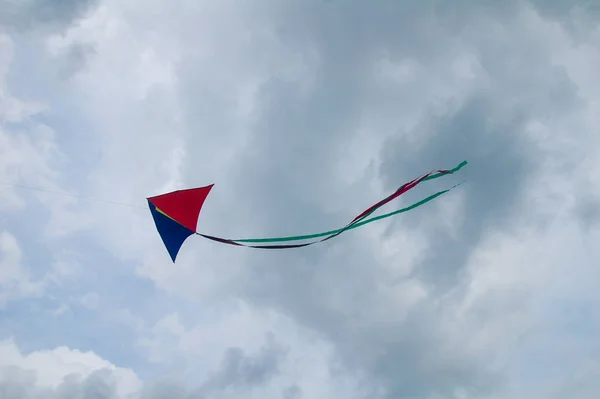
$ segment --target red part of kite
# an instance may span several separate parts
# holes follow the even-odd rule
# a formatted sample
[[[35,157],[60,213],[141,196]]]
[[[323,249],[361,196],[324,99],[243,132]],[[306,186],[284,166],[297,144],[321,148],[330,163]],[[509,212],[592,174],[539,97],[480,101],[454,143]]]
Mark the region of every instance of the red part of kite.
[[[191,231],[196,232],[199,214],[204,203],[214,184],[203,187],[180,190],[148,198],[153,205],[174,220]]]

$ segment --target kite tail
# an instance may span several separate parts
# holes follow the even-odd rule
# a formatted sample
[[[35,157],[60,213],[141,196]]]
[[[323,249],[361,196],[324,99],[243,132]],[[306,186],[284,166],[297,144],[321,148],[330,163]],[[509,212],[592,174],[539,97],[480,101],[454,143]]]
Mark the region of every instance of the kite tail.
[[[404,213],[419,207],[448,192],[462,184],[462,182],[448,189],[440,191],[434,194],[429,196],[422,200],[407,207],[385,214],[364,220],[353,224],[342,229],[328,231],[326,232],[308,235],[282,237],[253,239],[238,239],[234,240],[221,238],[200,233],[195,234],[211,240],[226,244],[261,249],[285,249],[305,247],[311,245],[324,241],[325,239],[312,241],[300,244],[255,245],[243,244],[247,243],[296,241],[327,236],[332,237],[340,234],[345,231],[357,228],[370,223]]]
[[[392,194],[371,206],[355,217],[352,221],[342,228],[315,234],[281,237],[262,238],[254,239],[228,239],[209,235],[201,233],[196,234],[208,239],[222,243],[231,245],[262,249],[287,249],[304,247],[329,240],[341,234],[346,231],[362,226],[366,224],[412,210],[448,192],[461,184],[457,184],[449,189],[440,191],[412,205],[390,213],[369,219],[365,219],[382,207],[418,185],[424,181],[435,179],[446,175],[455,173],[468,163],[464,160],[457,167],[447,170],[440,170],[432,171],[401,186]],[[324,237],[320,239],[297,244],[248,245],[251,243],[258,243],[299,241],[319,238]]]

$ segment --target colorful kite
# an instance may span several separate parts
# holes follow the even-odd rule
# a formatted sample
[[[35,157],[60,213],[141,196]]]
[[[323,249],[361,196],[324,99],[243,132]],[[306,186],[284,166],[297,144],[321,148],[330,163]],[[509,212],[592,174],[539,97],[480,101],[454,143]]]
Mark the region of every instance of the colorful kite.
[[[446,193],[456,186],[446,190],[440,191],[410,206],[382,215],[368,219],[366,218],[383,206],[415,187],[421,182],[434,179],[454,173],[468,163],[464,161],[454,168],[449,170],[439,170],[428,173],[401,186],[393,193],[362,212],[343,228],[315,234],[295,236],[251,239],[228,239],[200,233],[196,231],[199,215],[203,205],[214,184],[203,187],[179,190],[147,198],[149,207],[159,234],[174,263],[177,255],[185,240],[192,235],[198,235],[211,240],[231,245],[263,249],[284,249],[304,247],[331,239],[348,230],[356,228],[372,222],[396,215],[416,208]],[[287,244],[268,244],[268,243],[287,242]],[[292,242],[311,240],[311,241],[299,243]]]

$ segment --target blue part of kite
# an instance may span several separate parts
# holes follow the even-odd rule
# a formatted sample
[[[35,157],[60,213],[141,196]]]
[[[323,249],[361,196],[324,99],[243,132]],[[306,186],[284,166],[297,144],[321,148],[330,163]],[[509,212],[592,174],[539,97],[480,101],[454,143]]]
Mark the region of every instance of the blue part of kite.
[[[156,210],[156,207],[148,200],[148,204],[158,232],[173,262],[175,262],[177,255],[185,240],[190,236],[194,234],[194,232]]]

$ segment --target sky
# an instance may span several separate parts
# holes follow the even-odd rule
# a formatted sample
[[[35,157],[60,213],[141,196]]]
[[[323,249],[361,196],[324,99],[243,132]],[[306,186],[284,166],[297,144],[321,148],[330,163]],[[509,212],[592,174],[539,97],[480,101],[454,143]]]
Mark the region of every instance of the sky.
[[[0,398],[5,399],[254,399],[588,399],[600,397],[600,269],[600,29],[600,3],[594,0],[416,1],[264,0],[260,1],[150,0],[0,0]],[[345,233],[329,242],[301,249],[269,251],[232,247],[191,236],[173,265],[155,229],[145,198],[172,190],[215,184],[202,210],[198,230],[219,236],[254,237],[311,233],[342,226],[359,212],[409,180],[433,169],[450,169],[465,159],[470,163],[459,173],[422,184],[382,210],[391,211],[463,181],[459,187],[419,209]]]

